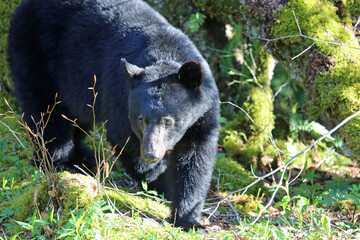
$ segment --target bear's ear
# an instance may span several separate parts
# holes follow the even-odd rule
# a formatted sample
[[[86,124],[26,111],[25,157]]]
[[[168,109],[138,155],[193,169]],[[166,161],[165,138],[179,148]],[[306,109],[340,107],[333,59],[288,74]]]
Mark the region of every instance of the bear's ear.
[[[133,64],[130,64],[125,58],[121,58],[121,67],[126,76],[126,77],[130,84],[131,85],[133,86],[134,80],[135,77],[139,75],[144,71],[144,69],[137,66]]]
[[[202,68],[200,63],[196,61],[188,61],[182,65],[178,73],[178,77],[180,81],[184,83],[187,88],[191,89],[195,89],[199,88],[202,83],[203,77],[203,73]]]

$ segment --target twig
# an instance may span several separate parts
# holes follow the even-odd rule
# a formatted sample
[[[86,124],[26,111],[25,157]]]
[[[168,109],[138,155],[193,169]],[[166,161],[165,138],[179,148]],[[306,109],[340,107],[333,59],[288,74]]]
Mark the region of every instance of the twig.
[[[292,12],[294,16],[296,22],[300,35],[302,35],[302,31],[300,27],[299,23],[294,10]]]
[[[317,42],[313,42],[310,46],[294,57],[289,58],[292,60],[293,60],[300,56],[306,52],[310,49],[312,48],[312,46]]]
[[[26,148],[19,138],[18,138],[16,134],[7,124],[0,120],[0,123],[4,125],[4,126],[8,128],[8,129],[13,135],[19,143],[25,150]]]
[[[269,39],[267,38],[259,37],[255,37],[251,36],[246,33],[243,34],[247,35],[250,39],[256,39],[266,41],[265,47],[271,42],[285,39],[290,38],[296,37],[300,37],[308,39],[313,41],[313,43],[306,49],[296,56],[290,59],[293,60],[306,52],[316,43],[323,43],[335,45],[353,49],[360,50],[360,48],[351,46],[341,43],[316,39],[314,38],[303,34],[298,21],[294,10],[293,13],[299,32],[299,34],[293,34],[276,38]],[[359,23],[359,19],[356,25],[356,27]],[[351,40],[350,38],[349,42]]]
[[[319,162],[316,166],[316,168],[319,168],[322,163],[329,160],[333,158],[333,156],[328,156],[330,157],[325,158]]]
[[[240,222],[240,218],[239,215],[236,210],[230,202],[226,199],[223,200],[228,204],[235,214],[236,216],[237,221]],[[217,182],[217,188],[219,196],[221,196],[220,193],[220,192],[219,188],[220,184],[219,180],[221,175],[220,169],[218,169],[219,177],[218,175]],[[210,219],[210,216],[209,217]]]
[[[220,104],[228,104],[233,106],[237,108],[243,112],[251,121],[251,122],[262,130],[269,138],[271,142],[277,151],[285,155],[285,156],[292,157],[277,147],[271,133],[266,132],[263,128],[256,123],[255,122],[251,117],[244,109],[237,105],[229,101],[225,101],[227,102],[220,102]]]
[[[354,31],[353,36],[345,43],[350,43],[348,42],[352,41],[352,39],[354,39],[356,35],[356,29],[357,27],[360,23],[360,17],[358,17],[358,19],[355,25],[354,26]]]
[[[306,156],[307,155],[303,154],[303,165],[299,173],[298,173],[296,177],[294,177],[290,182],[289,180],[289,184],[293,183],[295,180],[296,182],[296,180],[303,172],[305,168],[306,162]]]
[[[284,169],[280,179],[277,187],[272,195],[271,199],[268,203],[260,212],[256,218],[253,222],[254,223],[259,219],[264,211],[272,204],[273,200],[279,189],[284,178],[285,173],[288,166],[298,157],[303,154],[304,154],[316,144],[336,131],[341,127],[346,124],[346,123],[360,114],[360,110],[359,110],[345,119],[332,129],[313,142],[304,150],[293,156],[289,156],[288,154],[283,153],[290,158],[288,162],[282,166],[281,166],[270,172],[261,177],[259,177],[253,182],[245,187],[232,192],[229,192],[228,195],[223,198],[217,205],[217,206],[213,212],[215,212],[219,206],[221,202],[226,201],[228,197],[239,192],[243,191],[242,195],[251,187],[260,181],[278,172],[279,171]],[[262,128],[253,121],[253,120],[242,108],[235,104],[230,102],[220,102],[223,104],[227,103],[238,108],[243,111],[250,120],[258,127],[268,135],[275,148],[280,152],[283,152],[276,145],[272,138],[271,134],[269,134]]]
[[[276,93],[274,94],[273,98],[274,100],[281,91],[282,89],[283,88],[288,85],[289,81],[286,82],[280,86]]]

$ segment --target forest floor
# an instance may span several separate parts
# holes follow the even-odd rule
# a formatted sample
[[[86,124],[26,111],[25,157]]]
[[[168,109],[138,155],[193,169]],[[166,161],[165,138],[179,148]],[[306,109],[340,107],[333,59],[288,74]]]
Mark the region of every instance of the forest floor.
[[[260,177],[274,171],[270,164],[265,163],[259,168],[253,171],[244,169],[239,163],[220,152],[214,171],[211,188],[203,212],[204,229],[192,229],[186,232],[167,223],[171,204],[157,192],[147,188],[147,182],[137,183],[118,167],[115,167],[105,182],[100,184],[92,177],[70,173],[44,174],[32,165],[32,145],[22,137],[24,148],[8,129],[20,132],[24,130],[12,119],[2,119],[0,126],[0,208],[0,239],[157,239],[340,239],[360,239],[359,215],[360,203],[360,169],[356,162],[347,161],[342,164],[332,161],[337,153],[332,153],[328,160],[315,157],[309,158],[304,166],[298,162],[291,164],[285,171],[281,170],[259,181]],[[260,182],[250,188],[246,188],[255,181]],[[1,113],[8,108],[0,106]],[[274,167],[278,167],[285,163],[279,162]],[[273,156],[266,156],[268,160]]]

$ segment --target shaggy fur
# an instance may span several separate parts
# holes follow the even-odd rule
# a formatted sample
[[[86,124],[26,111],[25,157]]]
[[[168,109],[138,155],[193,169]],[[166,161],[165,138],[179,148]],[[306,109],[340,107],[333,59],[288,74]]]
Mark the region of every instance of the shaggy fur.
[[[34,128],[31,116],[37,121],[48,106],[53,104],[56,92],[61,103],[57,105],[45,132],[45,140],[55,139],[47,145],[51,154],[55,154],[54,163],[58,168],[71,169],[74,164],[84,162],[90,165],[94,164],[93,153],[81,142],[83,135],[61,116],[61,113],[72,119],[78,118],[79,125],[88,130],[93,120],[91,111],[87,105],[92,103],[93,95],[87,88],[93,85],[93,75],[97,77],[96,89],[99,93],[95,107],[97,121],[107,121],[107,138],[110,143],[122,147],[130,135],[131,139],[121,158],[122,163],[128,173],[137,179],[150,181],[150,186],[164,193],[168,199],[172,200],[172,223],[176,212],[176,226],[186,227],[201,226],[200,217],[206,195],[209,187],[217,149],[219,108],[218,103],[218,91],[208,65],[189,38],[180,31],[169,24],[162,16],[141,0],[24,0],[17,9],[12,19],[9,37],[8,55],[16,92],[29,125]]]

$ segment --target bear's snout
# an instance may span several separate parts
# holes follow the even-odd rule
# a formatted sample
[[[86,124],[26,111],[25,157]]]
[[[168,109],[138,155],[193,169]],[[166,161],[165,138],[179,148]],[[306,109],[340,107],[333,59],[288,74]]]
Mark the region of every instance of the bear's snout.
[[[167,150],[167,137],[166,139],[167,134],[166,133],[161,127],[157,126],[149,126],[144,132],[144,134],[142,140],[140,144],[140,153],[141,157],[145,162],[150,163],[155,163],[159,161],[164,158],[165,155]]]
[[[141,146],[141,152],[140,150],[141,156],[141,158],[147,163],[155,163],[161,160],[164,156],[166,152],[166,149],[165,151],[153,150],[149,150],[155,147],[156,149],[156,146],[149,148],[147,148],[143,146]]]

